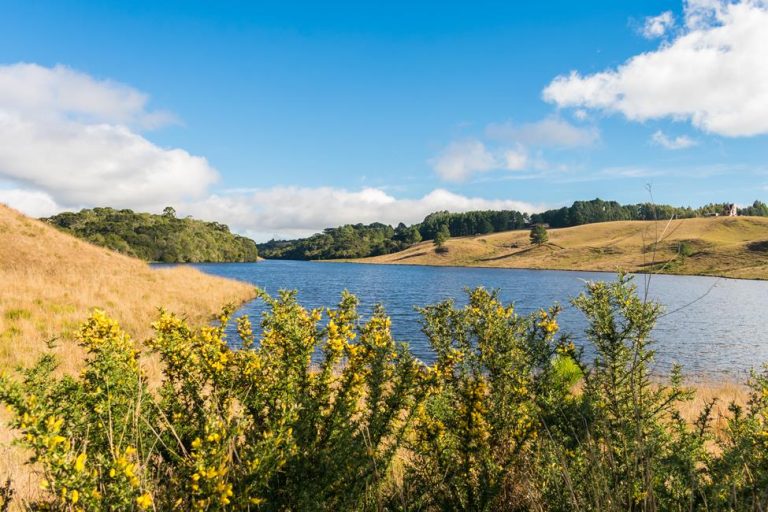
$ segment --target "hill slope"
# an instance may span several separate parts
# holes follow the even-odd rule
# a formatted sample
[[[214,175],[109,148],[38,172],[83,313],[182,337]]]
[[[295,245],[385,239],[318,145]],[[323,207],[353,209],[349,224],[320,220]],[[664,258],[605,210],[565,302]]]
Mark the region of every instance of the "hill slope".
[[[253,296],[253,288],[246,284],[210,276],[191,268],[152,269],[144,262],[93,245],[61,232],[42,222],[31,219],[0,204],[0,343],[0,366],[31,362],[44,348],[46,340],[63,334],[63,343],[71,339],[77,326],[88,314],[89,308],[100,307],[118,320],[130,334],[141,340],[150,334],[149,325],[160,305],[186,316],[194,323],[206,322],[226,302],[241,302]]]
[[[152,269],[144,262],[95,246],[63,233],[42,222],[30,219],[0,204],[0,372],[13,369],[19,364],[29,364],[47,349],[46,341],[59,336],[55,350],[64,371],[71,372],[79,368],[84,354],[72,339],[77,329],[93,307],[100,307],[116,318],[135,339],[142,340],[150,336],[150,323],[155,318],[159,305],[185,316],[194,324],[206,322],[227,302],[240,303],[254,296],[253,287],[243,283],[210,276],[191,268]],[[4,411],[0,411],[0,479],[12,475],[20,500],[31,495],[37,490],[37,478],[28,465],[23,465],[24,455],[10,443],[12,434],[4,425]]]
[[[423,242],[397,253],[352,261],[368,263],[473,266],[515,268],[615,271],[620,268],[629,271],[638,272],[655,270],[667,273],[713,275],[739,278],[768,279],[768,217],[717,217],[685,219],[669,222],[637,221],[608,222],[549,230],[549,242],[539,247],[530,245],[528,230],[512,231],[472,237],[452,238],[446,243],[447,253],[437,254],[431,242]]]
[[[169,207],[161,215],[108,208],[83,209],[79,212],[65,212],[42,220],[64,231],[94,244],[149,261],[176,262],[238,262],[258,260],[258,250],[254,241],[230,232],[228,226],[215,222],[207,222],[190,218],[177,218],[173,209]]]

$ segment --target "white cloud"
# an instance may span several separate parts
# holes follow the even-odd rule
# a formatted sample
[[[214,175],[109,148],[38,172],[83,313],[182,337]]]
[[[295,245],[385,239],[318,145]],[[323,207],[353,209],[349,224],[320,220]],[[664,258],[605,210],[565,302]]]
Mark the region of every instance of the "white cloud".
[[[460,182],[465,180],[474,174],[498,169],[519,170],[525,168],[526,160],[524,150],[520,149],[503,151],[501,155],[490,151],[483,142],[473,139],[454,141],[447,146],[434,158],[430,162],[438,176],[447,181]]]
[[[0,189],[0,203],[4,204],[20,211],[30,216],[37,217],[45,217],[53,215],[61,211],[61,207],[54,201],[52,197],[44,192],[33,190],[12,188]]]
[[[686,28],[670,42],[662,44],[657,50],[632,57],[618,68],[584,76],[574,70],[570,75],[556,77],[543,91],[543,98],[562,107],[588,108],[620,113],[634,121],[665,118],[688,120],[696,127],[704,131],[731,137],[748,136],[768,133],[768,67],[765,62],[768,51],[768,3],[761,0],[743,0],[738,3],[710,0],[697,0],[686,3]]]
[[[665,35],[670,29],[674,27],[675,23],[674,14],[670,11],[666,11],[656,16],[646,17],[642,32],[643,36],[649,39],[659,38]]]
[[[529,164],[529,159],[527,153],[523,147],[517,147],[519,148],[506,150],[503,154],[505,166],[503,167],[509,170],[524,170]]]
[[[451,142],[435,157],[429,161],[438,176],[447,181],[462,182],[476,174],[496,170],[518,171],[548,169],[552,167],[543,156],[542,149],[568,149],[591,146],[600,140],[600,131],[594,126],[577,126],[557,117],[549,117],[536,122],[526,123],[518,125],[511,122],[493,123],[486,126],[484,135],[488,143],[477,139],[466,139]]]
[[[18,184],[14,201],[38,199],[42,208],[50,207],[49,199],[63,208],[97,204],[124,207],[153,209],[204,195],[219,176],[204,158],[194,156],[181,149],[159,147],[134,130],[143,127],[155,127],[171,118],[167,115],[146,109],[147,96],[125,85],[109,81],[101,81],[62,66],[47,68],[31,64],[0,66],[0,177]],[[27,194],[29,190],[44,193],[46,197]]]
[[[384,222],[392,225],[402,222],[409,224],[421,221],[428,214],[439,210],[462,211],[492,209],[510,209],[529,212],[541,211],[540,206],[513,200],[493,200],[459,195],[443,189],[436,189],[420,198],[412,199],[397,198],[378,188],[366,188],[356,191],[328,187],[312,188],[290,187],[276,187],[213,195],[200,201],[183,205],[178,209],[181,214],[191,214],[200,218],[217,219],[260,240],[266,240],[274,236],[283,237],[307,236],[328,227],[352,223]]]
[[[67,118],[88,121],[136,126],[144,128],[152,128],[175,121],[174,117],[165,111],[147,111],[148,95],[123,84],[109,80],[98,80],[84,73],[59,65],[49,68],[35,64],[20,63],[0,67],[0,109],[11,109],[24,117]]]
[[[581,127],[573,125],[562,119],[555,117],[550,117],[539,121],[518,126],[510,122],[489,124],[485,131],[489,138],[496,140],[516,143],[531,146],[558,148],[569,148],[589,146],[597,142],[600,138],[599,130],[593,126]]]
[[[697,145],[699,142],[685,135],[670,138],[660,130],[657,130],[651,137],[652,142],[667,149],[674,150],[686,149]]]

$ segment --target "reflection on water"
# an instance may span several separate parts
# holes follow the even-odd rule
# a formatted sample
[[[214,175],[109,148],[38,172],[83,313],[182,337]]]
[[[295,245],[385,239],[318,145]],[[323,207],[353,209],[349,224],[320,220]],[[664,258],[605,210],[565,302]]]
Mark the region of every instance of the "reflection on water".
[[[338,263],[321,263],[271,260],[258,263],[201,264],[196,266],[205,272],[250,282],[273,294],[281,289],[296,289],[301,303],[307,307],[332,306],[337,302],[341,291],[347,288],[361,300],[361,313],[369,315],[374,304],[382,303],[392,318],[393,333],[398,341],[409,341],[416,355],[428,362],[432,355],[420,328],[419,317],[413,306],[430,304],[451,297],[459,304],[466,303],[464,289],[479,286],[499,290],[503,300],[515,303],[518,313],[527,313],[559,302],[564,308],[560,321],[561,326],[583,344],[585,321],[580,313],[567,302],[582,291],[584,281],[614,279],[610,273],[543,271],[537,270],[373,265]],[[657,371],[664,372],[674,363],[681,363],[688,375],[743,378],[750,369],[768,361],[768,330],[765,322],[768,317],[768,282],[685,276],[652,276],[648,296],[664,305],[667,312],[654,330],[658,357]],[[256,319],[264,306],[259,300],[243,306],[237,314],[250,314]],[[638,277],[637,282],[642,292],[645,279]]]

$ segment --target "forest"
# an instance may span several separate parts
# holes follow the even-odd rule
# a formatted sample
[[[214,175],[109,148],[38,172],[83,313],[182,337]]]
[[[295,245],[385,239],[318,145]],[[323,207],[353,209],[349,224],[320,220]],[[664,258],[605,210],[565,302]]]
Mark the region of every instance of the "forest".
[[[42,220],[68,233],[97,245],[148,261],[172,263],[217,262],[241,262],[258,261],[258,250],[255,242],[245,237],[232,233],[226,225],[215,222],[207,222],[190,218],[178,218],[174,209],[168,206],[161,214],[138,213],[128,209],[99,208],[85,209],[78,212],[65,212]]]

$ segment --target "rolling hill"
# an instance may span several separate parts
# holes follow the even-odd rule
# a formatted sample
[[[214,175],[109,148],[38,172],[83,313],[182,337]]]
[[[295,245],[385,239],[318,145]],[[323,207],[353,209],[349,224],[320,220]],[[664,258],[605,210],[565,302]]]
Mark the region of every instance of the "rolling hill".
[[[403,264],[575,270],[650,272],[720,276],[736,278],[768,279],[768,217],[713,217],[663,221],[622,221],[591,224],[574,227],[548,230],[549,242],[539,246],[531,245],[528,230],[523,230],[449,239],[446,244],[447,252],[437,253],[431,241],[423,242],[397,253],[349,261],[378,264]]]
[[[58,336],[64,344],[70,341],[80,322],[86,318],[90,309],[100,307],[118,320],[131,335],[140,340],[151,334],[149,324],[160,306],[187,316],[193,323],[204,322],[212,317],[224,303],[245,301],[254,295],[253,288],[247,284],[210,276],[191,268],[151,268],[147,263],[91,244],[64,233],[45,223],[29,218],[0,204],[0,345],[0,366],[12,366],[18,363],[30,363],[46,346],[45,341]]]
[[[20,364],[27,365],[48,349],[48,341],[56,339],[54,351],[60,360],[62,372],[76,371],[81,365],[83,353],[74,342],[74,336],[80,324],[94,307],[99,307],[118,320],[126,331],[140,341],[151,336],[150,326],[160,306],[185,316],[195,325],[210,321],[224,303],[240,303],[255,296],[253,287],[243,283],[210,276],[191,268],[152,269],[147,263],[91,244],[64,233],[45,223],[29,218],[0,204],[0,372],[11,371]],[[13,476],[20,499],[35,492],[37,478],[27,465],[21,465],[24,457],[10,442],[12,435],[3,425],[0,429],[0,477]],[[0,414],[0,424],[3,419],[3,410]]]

